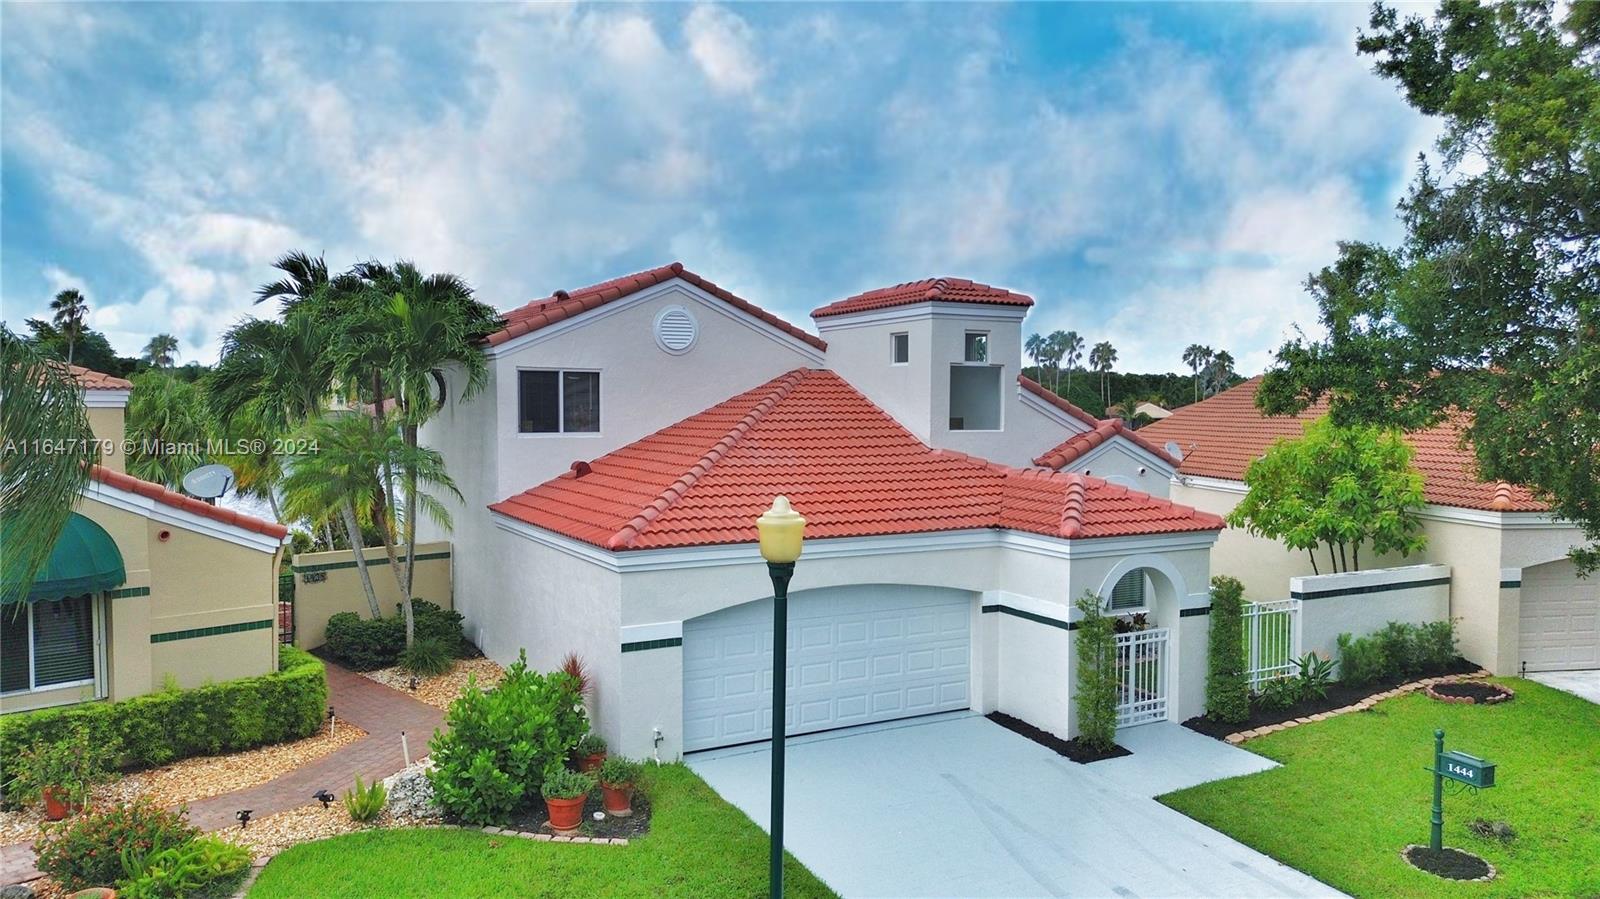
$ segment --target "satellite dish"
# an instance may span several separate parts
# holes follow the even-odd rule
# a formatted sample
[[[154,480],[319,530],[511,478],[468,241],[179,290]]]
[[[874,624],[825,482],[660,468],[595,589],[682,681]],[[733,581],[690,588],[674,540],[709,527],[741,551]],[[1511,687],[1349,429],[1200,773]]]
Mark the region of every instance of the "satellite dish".
[[[225,494],[234,484],[234,473],[224,464],[208,464],[192,471],[183,477],[182,484],[184,491],[195,497],[211,501]]]
[[[1182,461],[1183,455],[1180,445],[1175,441],[1168,441],[1165,446],[1166,451],[1172,458]]]

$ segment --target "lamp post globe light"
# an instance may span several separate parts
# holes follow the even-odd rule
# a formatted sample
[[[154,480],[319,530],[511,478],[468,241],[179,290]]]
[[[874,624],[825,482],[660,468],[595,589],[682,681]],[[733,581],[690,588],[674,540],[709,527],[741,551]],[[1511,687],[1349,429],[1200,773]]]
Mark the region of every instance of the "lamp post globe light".
[[[776,496],[771,507],[757,519],[761,555],[767,562],[774,593],[772,714],[769,888],[772,899],[782,896],[784,769],[784,756],[786,721],[787,617],[787,588],[802,550],[805,519],[793,510],[786,496]]]

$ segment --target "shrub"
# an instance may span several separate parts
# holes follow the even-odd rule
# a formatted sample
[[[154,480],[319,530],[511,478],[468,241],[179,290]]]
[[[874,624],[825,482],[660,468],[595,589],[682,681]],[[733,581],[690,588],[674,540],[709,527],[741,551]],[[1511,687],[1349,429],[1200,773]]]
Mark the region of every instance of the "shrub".
[[[621,756],[609,756],[601,766],[598,779],[600,783],[614,786],[629,785],[636,784],[642,772],[642,767],[640,763]]]
[[[112,884],[124,876],[122,857],[124,853],[146,854],[163,850],[192,840],[200,832],[186,822],[185,813],[162,809],[141,796],[129,804],[88,811],[58,824],[45,824],[35,846],[38,856],[37,867],[72,890]]]
[[[523,652],[496,688],[484,692],[473,680],[449,709],[446,729],[435,733],[429,748],[435,767],[429,776],[444,811],[467,822],[481,824],[501,820],[536,796],[546,776],[559,772],[589,725],[579,699],[575,680],[563,673],[540,674],[529,670]]]
[[[1276,678],[1262,683],[1257,694],[1257,701],[1264,708],[1272,710],[1284,710],[1292,707],[1302,701],[1303,697],[1302,685],[1298,677],[1289,676]]]
[[[1326,698],[1328,690],[1332,680],[1333,664],[1332,660],[1323,658],[1314,652],[1304,654],[1296,661],[1298,681],[1302,700]]]
[[[596,787],[596,780],[592,775],[563,769],[551,771],[542,784],[540,792],[546,799],[573,799],[588,795]]]
[[[223,894],[242,879],[250,866],[251,854],[245,848],[208,835],[154,852],[141,858],[128,857],[129,868],[118,885],[118,895],[124,899],[174,899]]]
[[[116,742],[103,742],[92,739],[87,727],[80,723],[61,739],[32,745],[21,751],[12,766],[16,770],[5,790],[7,800],[25,803],[40,799],[44,790],[54,788],[62,791],[66,804],[80,806],[86,803],[93,786],[111,778],[110,769],[118,758]]]
[[[404,648],[404,622],[399,618],[364,619],[351,612],[339,612],[329,618],[325,636],[327,653],[357,672],[394,666]]]
[[[1453,667],[1459,658],[1453,621],[1443,620],[1428,623],[1420,626],[1416,631],[1417,645],[1417,656],[1422,669],[1432,674],[1444,672]]]
[[[1419,625],[1391,621],[1378,631],[1366,637],[1352,638],[1350,634],[1342,634],[1338,637],[1340,681],[1350,685],[1362,685],[1379,681],[1389,681],[1420,676],[1446,673],[1459,659],[1455,646],[1453,622],[1446,620]]]
[[[1420,670],[1416,650],[1416,627],[1408,623],[1391,621],[1370,637],[1377,643],[1382,660],[1382,677],[1386,680],[1394,680],[1414,675]]]
[[[1236,578],[1220,575],[1212,579],[1210,623],[1206,688],[1206,709],[1209,717],[1220,722],[1239,723],[1249,718],[1249,694],[1243,638],[1243,586]]]
[[[1381,679],[1386,666],[1381,648],[1375,639],[1368,637],[1354,638],[1348,633],[1341,633],[1336,640],[1339,653],[1339,678],[1342,683],[1352,686],[1361,686]]]
[[[450,671],[454,664],[454,657],[443,642],[433,638],[425,639],[419,637],[410,648],[403,651],[399,657],[398,664],[404,671],[421,676],[431,676],[440,675]]]
[[[387,791],[381,780],[375,780],[364,788],[361,779],[357,774],[353,789],[344,792],[343,803],[352,820],[361,823],[367,823],[377,819],[386,807],[387,799]]]
[[[414,644],[426,640],[434,641],[440,644],[451,658],[458,658],[463,655],[466,645],[462,614],[452,609],[447,609],[427,600],[413,599],[414,633]]]
[[[578,741],[574,749],[574,755],[580,758],[595,755],[605,754],[608,750],[608,745],[605,739],[597,733],[590,731],[582,736]]]
[[[1088,746],[1101,751],[1110,750],[1114,744],[1117,722],[1117,677],[1115,667],[1115,638],[1113,621],[1102,613],[1102,598],[1091,592],[1077,599],[1076,606],[1082,614],[1075,634],[1077,719],[1079,736]]]
[[[166,690],[112,703],[102,702],[0,716],[0,764],[9,769],[24,747],[48,743],[79,743],[79,728],[87,732],[88,744],[118,746],[118,767],[149,767],[192,756],[212,754],[302,738],[316,732],[323,722],[328,700],[324,666],[315,657],[292,647],[279,647],[280,670],[276,673],[222,682],[184,690]]]

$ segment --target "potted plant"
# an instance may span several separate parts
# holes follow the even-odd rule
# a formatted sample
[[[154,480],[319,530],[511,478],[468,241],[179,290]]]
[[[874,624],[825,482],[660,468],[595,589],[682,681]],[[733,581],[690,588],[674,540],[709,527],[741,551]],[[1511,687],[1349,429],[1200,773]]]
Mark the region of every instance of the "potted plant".
[[[592,773],[598,770],[606,758],[608,746],[604,738],[591,731],[580,738],[573,752],[579,771],[588,773]]]
[[[79,728],[66,738],[31,746],[18,753],[15,776],[10,786],[25,801],[37,798],[43,802],[47,820],[57,821],[82,808],[87,802],[92,787],[108,778],[108,762],[113,749],[105,745],[92,743],[85,728]]]
[[[569,771],[559,767],[547,776],[541,789],[546,804],[550,827],[559,832],[569,832],[577,830],[582,818],[583,807],[589,794],[595,787],[595,778],[587,773]]]
[[[599,771],[599,781],[603,796],[603,803],[606,813],[618,817],[627,817],[632,815],[631,801],[637,781],[642,769],[639,763],[620,756],[606,758]]]

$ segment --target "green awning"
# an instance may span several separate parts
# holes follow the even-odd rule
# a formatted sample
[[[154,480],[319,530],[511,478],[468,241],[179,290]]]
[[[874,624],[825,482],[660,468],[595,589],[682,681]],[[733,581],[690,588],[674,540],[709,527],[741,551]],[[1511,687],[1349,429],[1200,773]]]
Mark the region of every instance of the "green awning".
[[[126,582],[124,562],[120,552],[111,536],[95,522],[78,513],[73,513],[58,539],[47,561],[39,572],[26,597],[29,602],[58,599],[113,589]],[[5,584],[4,600],[10,602],[20,599],[16,585]]]

